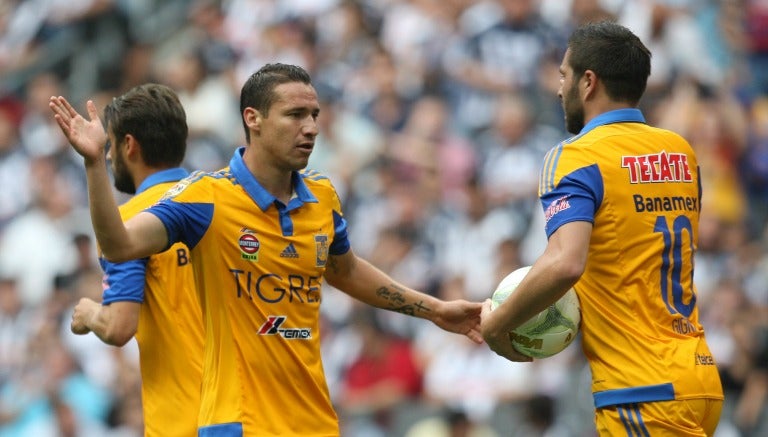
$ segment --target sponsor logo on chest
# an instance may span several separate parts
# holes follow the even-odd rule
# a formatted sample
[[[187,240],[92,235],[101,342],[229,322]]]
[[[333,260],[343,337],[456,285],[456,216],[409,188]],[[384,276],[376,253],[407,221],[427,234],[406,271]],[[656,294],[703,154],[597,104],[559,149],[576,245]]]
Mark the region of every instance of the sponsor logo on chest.
[[[261,244],[254,230],[246,228],[241,228],[238,244],[241,252],[241,258],[252,261],[258,261],[258,254]]]

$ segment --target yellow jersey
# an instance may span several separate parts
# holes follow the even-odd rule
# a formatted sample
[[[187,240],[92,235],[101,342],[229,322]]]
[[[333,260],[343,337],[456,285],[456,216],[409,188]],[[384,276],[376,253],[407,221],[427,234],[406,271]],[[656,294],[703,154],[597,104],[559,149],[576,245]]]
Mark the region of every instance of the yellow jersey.
[[[332,406],[321,361],[319,307],[322,299],[321,286],[329,254],[343,254],[349,250],[346,225],[336,191],[325,176],[306,171],[293,173],[294,197],[285,205],[262,188],[244,164],[241,148],[236,151],[228,167],[216,172],[193,174],[168,192],[166,198],[148,210],[164,222],[171,242],[184,241],[190,249],[205,320],[205,347],[201,412],[198,436],[335,436],[339,434],[338,419]]]
[[[593,394],[596,407],[639,402],[699,398],[723,399],[723,393],[716,365],[707,345],[696,302],[696,290],[693,280],[693,259],[697,246],[701,193],[698,164],[693,150],[685,140],[675,133],[647,125],[641,112],[636,109],[621,109],[602,114],[590,121],[578,135],[558,145],[546,155],[540,179],[539,195],[545,214],[547,237],[572,220],[592,222],[593,227],[585,272],[574,287],[580,299],[582,311],[582,346],[591,368]]]
[[[196,292],[188,250],[183,244],[175,244],[166,251],[143,259],[120,263],[110,263],[101,257],[100,262],[105,274],[103,305],[121,301],[141,302],[136,338],[140,354],[140,369],[142,381],[142,401],[146,436],[172,436],[187,437],[196,433],[202,377],[203,329],[201,310]],[[168,189],[188,174],[185,169],[175,168],[161,171],[150,176],[138,187],[137,194],[120,207],[121,217],[126,220],[157,202]]]

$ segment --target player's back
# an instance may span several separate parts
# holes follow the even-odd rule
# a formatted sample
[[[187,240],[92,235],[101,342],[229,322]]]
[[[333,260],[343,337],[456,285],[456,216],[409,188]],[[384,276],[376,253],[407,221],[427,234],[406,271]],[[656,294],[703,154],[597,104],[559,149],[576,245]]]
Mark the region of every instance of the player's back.
[[[641,123],[610,123],[597,126],[553,149],[545,163],[543,178],[552,177],[543,187],[572,183],[581,185],[577,190],[595,198],[596,211],[582,211],[585,220],[592,214],[593,228],[586,270],[575,287],[580,298],[584,316],[582,326],[584,351],[590,361],[596,406],[643,401],[722,396],[719,378],[700,323],[693,279],[693,257],[697,242],[701,194],[696,156],[690,146],[679,135]],[[579,201],[574,199],[552,197],[546,214],[549,218]]]
[[[200,387],[202,379],[202,362],[204,333],[199,298],[195,290],[193,272],[187,247],[178,242],[164,252],[150,256],[146,262],[144,302],[141,306],[138,327],[135,337],[140,348],[140,368],[142,380],[142,402],[144,411],[146,436],[188,436],[197,434],[197,420],[200,403]],[[176,182],[164,182],[152,186],[136,195],[120,207],[122,218],[126,220],[157,202],[161,197]]]

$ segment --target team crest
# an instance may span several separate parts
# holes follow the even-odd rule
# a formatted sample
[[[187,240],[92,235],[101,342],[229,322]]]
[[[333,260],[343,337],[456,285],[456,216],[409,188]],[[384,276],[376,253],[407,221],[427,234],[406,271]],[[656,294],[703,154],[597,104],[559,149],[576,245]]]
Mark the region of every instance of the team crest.
[[[324,234],[316,234],[314,237],[316,248],[316,267],[325,267],[327,262],[329,248],[328,239],[328,235]]]
[[[258,261],[258,252],[260,248],[260,243],[254,231],[248,228],[244,228],[240,230],[241,234],[238,240],[238,245],[241,251],[241,258],[252,261]]]

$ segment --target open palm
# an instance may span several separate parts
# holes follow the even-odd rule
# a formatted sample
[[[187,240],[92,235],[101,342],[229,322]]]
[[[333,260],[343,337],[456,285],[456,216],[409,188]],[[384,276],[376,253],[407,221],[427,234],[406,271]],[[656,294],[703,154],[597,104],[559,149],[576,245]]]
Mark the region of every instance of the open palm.
[[[75,150],[86,159],[95,160],[103,158],[104,154],[104,148],[107,140],[107,136],[98,114],[94,103],[89,100],[86,105],[86,107],[90,120],[87,120],[77,112],[65,98],[60,96],[55,96],[50,98],[49,106],[53,113],[55,119],[66,137]]]

